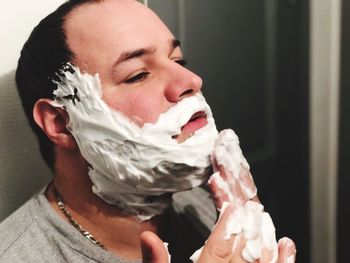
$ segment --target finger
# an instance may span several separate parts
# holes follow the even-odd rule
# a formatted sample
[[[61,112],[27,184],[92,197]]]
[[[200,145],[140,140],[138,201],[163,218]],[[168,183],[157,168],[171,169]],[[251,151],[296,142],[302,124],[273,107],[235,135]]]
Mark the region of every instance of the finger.
[[[149,231],[145,231],[140,235],[142,254],[142,262],[145,263],[170,263],[169,256],[168,252],[164,244],[160,238],[155,234]]]
[[[296,248],[294,243],[291,239],[284,237],[285,238],[281,238],[278,243],[279,254],[278,259],[278,263],[293,263],[295,262],[296,252]]]
[[[241,165],[240,169],[239,180],[240,187],[244,196],[245,200],[250,200],[254,198],[257,194],[257,189],[255,183],[251,174],[249,170],[242,165]]]
[[[219,182],[215,177],[211,177],[208,182],[210,190],[211,190],[213,198],[214,198],[215,205],[218,210],[220,210],[224,202],[230,202],[230,193],[229,193],[222,188],[222,186],[220,186]]]
[[[265,263],[272,262],[272,260],[274,256],[273,251],[265,248],[262,249],[260,260],[259,258],[258,262],[261,263]],[[273,262],[276,262],[276,258],[275,261]]]
[[[245,197],[244,193],[242,190],[240,182],[236,179],[240,177],[238,176],[236,177],[233,175],[231,173],[227,168],[223,166],[219,166],[219,170],[220,174],[224,181],[228,183],[231,195],[235,202],[236,202],[239,204],[243,204],[247,201]]]
[[[221,209],[222,205],[224,202],[233,203],[238,203],[237,199],[239,198],[233,196],[231,188],[228,182],[223,179],[220,173],[221,172],[216,172],[216,173],[212,175],[208,182],[210,188],[212,192],[216,206],[219,210]]]
[[[218,180],[219,178],[214,179],[216,180],[210,180],[210,183],[215,183],[213,186],[210,184],[212,192],[217,195],[216,198],[218,202],[216,203],[230,202],[234,202],[238,204],[243,204],[249,200],[252,200],[260,203],[259,199],[257,196],[257,189],[250,171],[243,166],[241,166],[240,174],[238,179],[231,175],[227,175],[231,173],[222,166],[219,166],[218,168],[222,180]]]
[[[245,200],[243,193],[241,190],[240,185],[233,180],[229,180],[224,169],[220,167],[220,170],[212,175],[208,182],[210,188],[213,194],[216,205],[219,210],[224,202],[228,202],[236,204],[244,204]]]
[[[258,196],[256,195],[253,199],[252,197],[252,201],[256,202],[260,204],[261,204],[261,202]]]
[[[230,130],[225,130],[220,133],[213,152],[211,156],[214,171],[219,171],[223,181],[229,185],[230,195],[226,194],[225,195],[217,194],[217,196],[227,197],[231,197],[224,200],[217,199],[217,203],[220,207],[220,203],[227,201],[231,203],[233,198],[237,204],[243,204],[247,201],[253,199],[257,194],[257,190],[252,176],[249,171],[249,166],[243,156],[239,147],[238,137]],[[212,190],[217,190],[217,187]]]
[[[233,204],[229,204],[223,211],[214,229],[202,250],[198,262],[202,263],[225,262],[230,262],[232,257],[234,241],[235,239],[235,235],[230,235],[227,231],[228,224],[231,218],[234,211]]]
[[[245,246],[246,242],[246,241],[242,235],[240,234],[238,234],[235,239],[233,246],[233,250],[232,263],[238,263],[245,262],[243,263],[247,262],[243,259],[242,252]]]

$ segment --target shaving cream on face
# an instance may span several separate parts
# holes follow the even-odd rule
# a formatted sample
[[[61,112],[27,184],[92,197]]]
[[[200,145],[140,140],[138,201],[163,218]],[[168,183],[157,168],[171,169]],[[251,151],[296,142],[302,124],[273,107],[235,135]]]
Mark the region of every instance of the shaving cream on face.
[[[61,73],[61,81],[57,83],[57,88],[54,92],[55,99],[53,105],[57,107],[62,107],[69,113],[69,123],[67,127],[75,138],[82,155],[90,165],[89,175],[93,185],[93,192],[110,204],[116,205],[119,209],[127,215],[133,215],[142,220],[147,220],[160,213],[169,206],[171,196],[167,193],[172,193],[187,190],[200,185],[206,182],[211,173],[210,155],[214,147],[217,132],[210,108],[205,101],[204,97],[199,93],[193,96],[185,98],[160,116],[155,124],[147,123],[141,128],[121,113],[109,107],[102,99],[102,89],[98,74],[92,76],[82,72],[76,67],[69,65]],[[199,130],[191,137],[179,144],[173,137],[181,133],[181,127],[189,121],[193,114],[200,111],[206,112],[208,124]]]

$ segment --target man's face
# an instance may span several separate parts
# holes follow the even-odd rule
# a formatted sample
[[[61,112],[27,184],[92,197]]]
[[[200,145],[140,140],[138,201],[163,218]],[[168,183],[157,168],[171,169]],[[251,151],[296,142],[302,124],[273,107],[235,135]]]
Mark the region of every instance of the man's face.
[[[132,0],[106,0],[100,3],[93,3],[85,4],[75,9],[69,14],[65,23],[65,29],[68,46],[75,55],[73,61],[78,67],[91,74],[98,73],[102,84],[103,94],[103,99],[107,105],[121,112],[141,126],[145,123],[152,123],[156,122],[160,114],[166,111],[177,102],[186,97],[194,95],[201,89],[202,82],[201,78],[181,65],[182,59],[182,54],[177,41],[168,29],[155,14],[136,1]],[[191,133],[206,125],[206,118],[201,118],[183,129],[181,136]]]

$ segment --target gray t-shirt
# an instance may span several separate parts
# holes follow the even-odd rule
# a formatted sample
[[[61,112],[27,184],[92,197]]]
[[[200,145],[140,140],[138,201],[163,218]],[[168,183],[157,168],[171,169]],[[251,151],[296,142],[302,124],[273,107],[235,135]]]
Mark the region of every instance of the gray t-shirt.
[[[125,263],[131,263],[142,262],[139,260],[132,261],[123,259],[93,244],[88,240],[71,225],[60,217],[53,209],[44,195],[44,190],[42,190],[0,224],[0,263],[35,262],[35,263],[60,262],[69,262],[80,263],[84,262]],[[172,262],[188,262],[188,257],[198,248],[202,246],[210,231],[216,219],[216,212],[207,192],[202,189],[198,188],[191,191],[175,195],[174,198],[173,207],[169,221],[170,230],[166,241],[169,242],[169,250],[172,257]]]

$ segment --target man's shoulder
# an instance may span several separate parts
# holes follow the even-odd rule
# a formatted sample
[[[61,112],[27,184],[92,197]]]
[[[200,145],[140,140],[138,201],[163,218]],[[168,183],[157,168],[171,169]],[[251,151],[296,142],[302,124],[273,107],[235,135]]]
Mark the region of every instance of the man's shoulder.
[[[0,224],[0,237],[2,237],[2,242],[0,242],[0,263],[34,262],[38,263],[45,262],[64,262],[61,251],[63,249],[58,241],[58,237],[53,232],[50,220],[47,216],[48,211],[47,210],[48,202],[42,191],[34,196],[1,223]]]
[[[2,242],[0,242],[0,262],[6,262],[3,260],[13,253],[17,253],[25,247],[22,246],[24,242],[32,241],[30,232],[32,232],[35,227],[35,217],[32,213],[32,209],[34,201],[34,198],[32,198],[28,201],[13,213],[10,216],[0,223],[0,235],[2,238]]]
[[[42,191],[33,197],[26,203],[6,219],[0,223],[0,263],[33,263],[31,262],[40,263],[53,262],[57,263],[64,262],[84,263],[89,262],[111,262],[115,263],[134,262],[136,261],[125,261],[102,249],[93,244],[77,232],[75,228],[60,218],[54,211]]]

